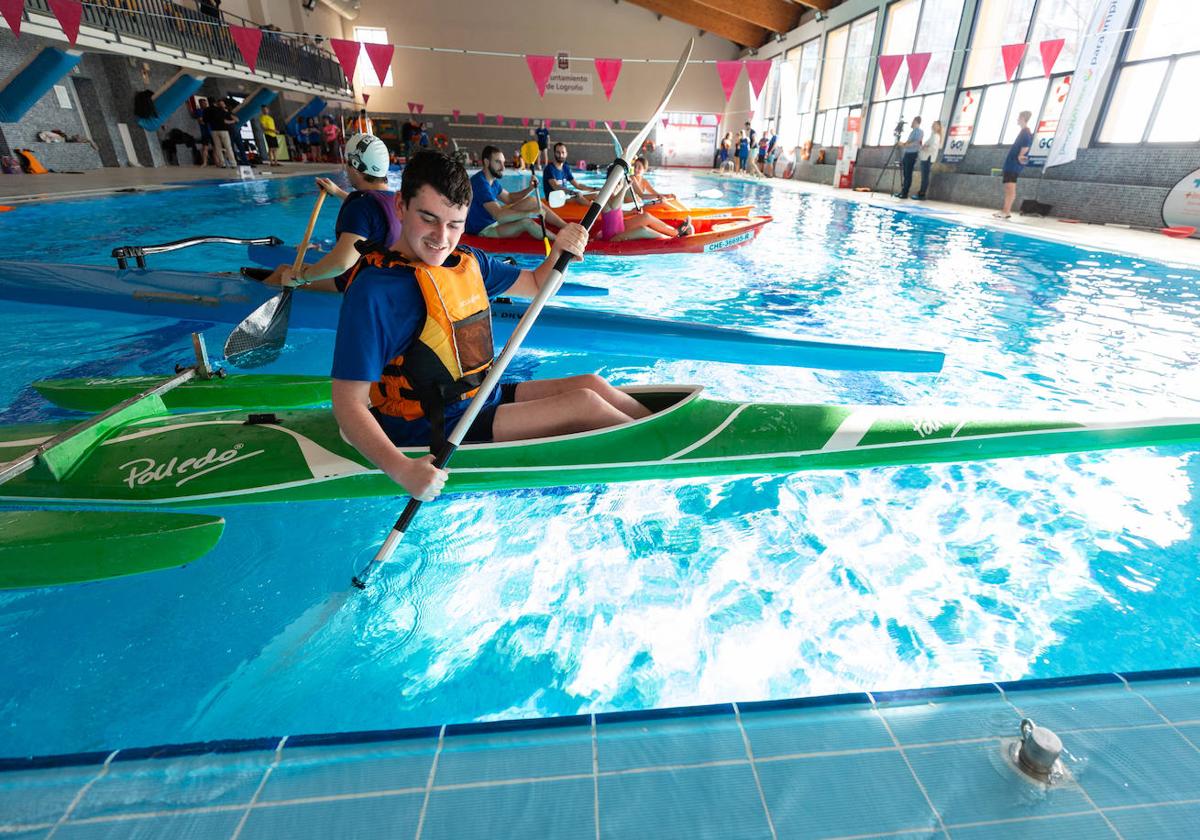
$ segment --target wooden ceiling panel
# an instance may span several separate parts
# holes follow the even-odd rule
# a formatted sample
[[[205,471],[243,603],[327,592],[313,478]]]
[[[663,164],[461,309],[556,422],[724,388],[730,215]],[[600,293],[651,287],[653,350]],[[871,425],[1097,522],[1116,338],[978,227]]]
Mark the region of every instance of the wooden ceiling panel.
[[[693,0],[627,0],[632,4],[703,30],[746,47],[759,47],[765,42],[769,34],[768,29],[737,16]]]
[[[798,26],[803,7],[785,0],[696,0],[701,5],[738,17],[747,22],[774,32],[783,33],[789,32]]]

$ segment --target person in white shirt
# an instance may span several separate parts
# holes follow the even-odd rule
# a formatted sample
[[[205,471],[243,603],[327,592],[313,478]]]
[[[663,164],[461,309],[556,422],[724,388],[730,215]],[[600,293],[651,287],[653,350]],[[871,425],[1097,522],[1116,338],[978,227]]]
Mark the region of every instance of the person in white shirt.
[[[937,160],[943,141],[943,129],[941,121],[934,121],[929,137],[925,139],[920,148],[919,155],[919,162],[921,177],[920,190],[913,198],[925,201],[931,176],[931,166]]]

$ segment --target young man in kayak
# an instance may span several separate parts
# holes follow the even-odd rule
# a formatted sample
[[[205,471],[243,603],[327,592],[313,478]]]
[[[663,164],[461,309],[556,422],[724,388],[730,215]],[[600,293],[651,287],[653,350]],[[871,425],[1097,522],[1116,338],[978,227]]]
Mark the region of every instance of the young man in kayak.
[[[564,225],[547,259],[535,270],[521,270],[458,243],[466,225],[472,190],[465,169],[451,157],[431,150],[415,154],[405,169],[396,211],[403,224],[393,249],[370,248],[350,276],[340,313],[331,375],[334,414],[345,438],[375,465],[419,500],[435,498],[447,476],[432,465],[432,455],[409,459],[397,446],[437,446],[454,428],[490,367],[494,355],[489,298],[505,293],[532,297],[547,280],[560,253],[583,254],[588,233],[578,224]],[[464,442],[510,441],[588,431],[621,424],[650,414],[643,405],[594,374],[503,384],[490,395]]]
[[[389,153],[383,141],[369,134],[356,134],[347,142],[345,172],[354,191],[348,193],[326,178],[316,178],[317,186],[330,195],[343,201],[335,226],[336,241],[329,253],[316,263],[304,265],[294,274],[292,265],[280,265],[265,279],[267,283],[286,286],[306,286],[325,291],[340,291],[344,288],[345,276],[358,260],[359,253],[356,247],[359,242],[389,246],[399,235],[400,224],[395,207],[395,193],[387,188]]]
[[[501,181],[505,166],[505,156],[496,146],[488,145],[483,148],[481,158],[481,171],[470,178],[471,195],[465,223],[465,233],[499,238],[512,237],[524,233],[541,240],[542,228],[539,219],[539,204],[534,183],[514,195],[505,190]],[[546,223],[561,229],[566,223],[550,209],[544,209]],[[551,231],[549,237],[552,241],[555,235]]]

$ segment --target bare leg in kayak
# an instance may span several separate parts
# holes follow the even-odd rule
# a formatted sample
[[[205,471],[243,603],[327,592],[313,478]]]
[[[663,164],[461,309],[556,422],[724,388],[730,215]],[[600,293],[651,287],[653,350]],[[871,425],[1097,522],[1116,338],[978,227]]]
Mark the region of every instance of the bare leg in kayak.
[[[599,376],[589,374],[559,379],[526,381],[517,385],[514,402],[499,406],[496,410],[492,438],[497,441],[509,441],[595,430],[625,423],[648,416],[651,412],[631,396],[613,387]]]

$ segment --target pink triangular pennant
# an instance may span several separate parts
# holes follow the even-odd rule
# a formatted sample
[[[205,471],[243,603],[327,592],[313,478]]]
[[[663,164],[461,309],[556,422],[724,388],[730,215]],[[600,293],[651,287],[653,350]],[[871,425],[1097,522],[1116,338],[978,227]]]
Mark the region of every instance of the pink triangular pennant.
[[[498,125],[503,125],[504,123],[504,116],[497,113],[496,117],[496,121]]]
[[[627,120],[623,119],[619,121],[619,125],[621,129],[622,130],[626,130],[627,124]]]
[[[357,41],[341,39],[330,39],[330,45],[335,55],[338,59],[345,75],[348,80],[353,80],[355,72],[361,51],[361,44]]]
[[[906,60],[909,74],[910,84],[910,91],[917,92],[931,58],[931,53],[925,52],[923,53],[912,53],[906,56]]]
[[[723,120],[723,114],[717,114],[715,115],[716,123],[719,127],[720,126]]]
[[[526,55],[525,58],[540,98],[544,96],[547,84],[555,63],[554,57],[547,55]]]
[[[390,44],[382,44],[368,43],[363,44],[380,85],[385,82],[391,63],[394,52],[394,46]]]
[[[407,105],[408,109],[411,114],[417,114],[417,103],[408,100]]]
[[[595,58],[594,62],[607,100],[611,101],[611,96],[622,66],[622,58]]]
[[[521,119],[521,123],[522,127],[528,127],[529,123],[529,118],[527,117],[522,117]]]
[[[569,118],[568,123],[570,129],[575,129],[577,124],[577,120],[575,119],[570,119]]]
[[[661,120],[664,129],[668,127],[669,123],[669,118],[664,116]]]
[[[229,25],[229,31],[231,38],[239,50],[249,70],[254,73],[258,55],[262,40],[262,30],[255,27],[245,27]]]
[[[15,36],[19,38],[22,13],[24,0],[0,0],[0,13]]]
[[[886,95],[892,86],[904,59],[902,55],[895,54],[893,55],[879,55],[877,62]]]
[[[458,121],[460,117],[461,113],[460,109],[452,109],[452,115],[453,121]]]
[[[484,112],[477,112],[476,117],[477,115],[477,120],[479,125],[483,125],[486,118]]]
[[[747,73],[755,99],[760,97],[771,69],[772,60],[746,60],[745,63]]]
[[[717,60],[716,67],[724,94],[726,102],[729,102],[743,65],[743,62],[739,60]]]
[[[369,97],[370,95],[364,92],[362,95],[364,106],[369,102]]]
[[[698,114],[695,118],[696,122],[698,126],[703,124],[703,116]]]
[[[1006,81],[1011,82],[1017,69],[1019,66],[1026,50],[1027,44],[1021,43],[1019,44],[1013,44],[1003,45],[1001,49],[1005,73]]]
[[[80,26],[82,11],[82,6],[79,0],[47,0],[50,8],[67,38],[70,45],[75,46]]]
[[[418,102],[414,103],[416,107],[416,112],[418,115],[423,114],[424,107],[423,103]]]
[[[1065,39],[1060,38],[1041,41],[1039,45],[1044,69],[1045,76],[1049,77],[1052,73],[1054,65],[1065,44]]]
[[[596,120],[592,119],[588,119],[588,128],[593,131],[596,127]]]

